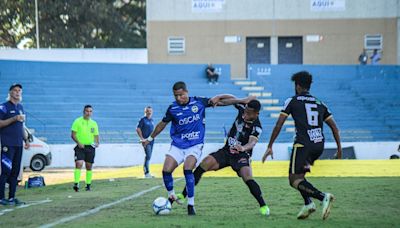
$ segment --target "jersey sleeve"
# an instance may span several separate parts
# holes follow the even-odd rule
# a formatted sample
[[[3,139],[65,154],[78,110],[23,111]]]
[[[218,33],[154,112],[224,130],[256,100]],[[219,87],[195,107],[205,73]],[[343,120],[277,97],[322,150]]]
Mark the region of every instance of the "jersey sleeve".
[[[162,122],[167,123],[168,123],[173,120],[173,116],[170,112],[170,110],[172,106],[170,105],[167,110],[163,118],[162,117]]]
[[[196,97],[196,99],[202,103],[205,107],[210,107],[213,105],[211,104],[210,103],[210,98],[202,97]]]
[[[138,128],[142,129],[144,124],[144,121],[142,117],[138,122],[136,129],[137,128]]]
[[[256,124],[253,127],[253,129],[250,135],[255,137],[258,138],[260,137],[258,136],[260,136],[262,132],[262,128],[260,122],[257,120]]]
[[[286,100],[283,107],[281,111],[281,114],[283,114],[287,116],[289,116],[291,114],[292,110],[292,102],[293,98],[290,98],[286,99]]]
[[[94,125],[94,135],[97,136],[99,135],[99,130],[97,122],[95,122]]]
[[[322,105],[324,108],[324,112],[323,117],[324,121],[326,121],[333,117],[331,112],[327,106],[325,105],[327,104],[322,103]]]
[[[5,105],[3,104],[1,104],[0,107],[0,118],[2,121],[7,112],[7,109]]]
[[[71,129],[71,131],[78,132],[79,128],[79,122],[77,118],[73,123]]]

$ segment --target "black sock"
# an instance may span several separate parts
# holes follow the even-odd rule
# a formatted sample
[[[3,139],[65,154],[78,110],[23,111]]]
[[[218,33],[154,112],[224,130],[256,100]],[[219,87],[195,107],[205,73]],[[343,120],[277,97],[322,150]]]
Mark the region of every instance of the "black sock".
[[[310,183],[306,180],[304,180],[300,182],[298,186],[298,190],[306,195],[309,197],[312,197],[317,199],[321,201],[322,201],[325,195],[325,194],[321,192],[317,189]]]
[[[256,199],[261,207],[266,205],[266,204],[262,196],[262,193],[260,188],[258,184],[253,180],[250,180],[246,181],[247,186],[248,186],[251,193]]]
[[[207,172],[200,166],[198,166],[193,173],[195,181],[195,185],[197,185],[202,176],[204,172]],[[186,186],[182,192],[183,195],[186,199],[187,193]]]
[[[311,203],[312,202],[310,198],[307,193],[301,190],[299,190],[299,191],[302,196],[304,200],[304,204],[307,205]]]

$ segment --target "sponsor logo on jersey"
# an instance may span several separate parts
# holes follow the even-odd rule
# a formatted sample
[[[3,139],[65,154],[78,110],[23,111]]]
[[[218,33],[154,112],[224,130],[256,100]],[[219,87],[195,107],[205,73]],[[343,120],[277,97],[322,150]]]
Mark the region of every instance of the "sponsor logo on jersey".
[[[198,114],[194,115],[191,116],[187,117],[186,117],[182,119],[179,119],[179,125],[183,125],[190,124],[194,122],[199,120],[200,119],[200,115]]]
[[[322,142],[323,139],[322,130],[321,128],[314,128],[316,129],[307,130],[308,136],[309,134],[310,141],[313,141],[315,143]]]
[[[297,99],[297,100],[302,101],[314,101],[317,99],[313,97],[302,96],[298,96]]]
[[[228,137],[228,143],[229,147],[232,147],[236,145],[241,145],[241,142],[237,140],[238,139],[232,137]]]
[[[95,129],[93,128],[91,128],[90,131],[92,133],[94,133]]]
[[[198,112],[198,108],[195,104],[194,107],[193,105],[191,109],[193,113],[197,113]]]
[[[176,116],[180,116],[184,113],[180,112],[176,114]]]
[[[193,132],[182,134],[181,135],[181,139],[185,139],[192,140],[199,139],[200,137],[200,131],[193,131]]]

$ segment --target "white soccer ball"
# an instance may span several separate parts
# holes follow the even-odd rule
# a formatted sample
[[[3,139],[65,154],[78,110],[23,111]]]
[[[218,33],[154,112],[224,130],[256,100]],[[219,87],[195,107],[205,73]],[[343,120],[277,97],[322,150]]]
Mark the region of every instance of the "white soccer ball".
[[[163,197],[159,197],[155,199],[152,205],[153,210],[156,215],[165,215],[170,213],[172,208],[171,209],[171,204],[168,199],[167,199]]]

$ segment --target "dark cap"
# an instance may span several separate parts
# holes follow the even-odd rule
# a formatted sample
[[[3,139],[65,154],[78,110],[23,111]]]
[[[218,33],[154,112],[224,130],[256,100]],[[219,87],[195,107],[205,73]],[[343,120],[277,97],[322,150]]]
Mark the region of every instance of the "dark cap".
[[[18,88],[22,89],[22,85],[17,83],[15,83],[11,85],[9,91],[13,90],[15,87],[20,87]]]
[[[253,109],[257,112],[259,112],[261,108],[261,103],[257,100],[251,100],[247,105],[248,108],[252,108]]]

